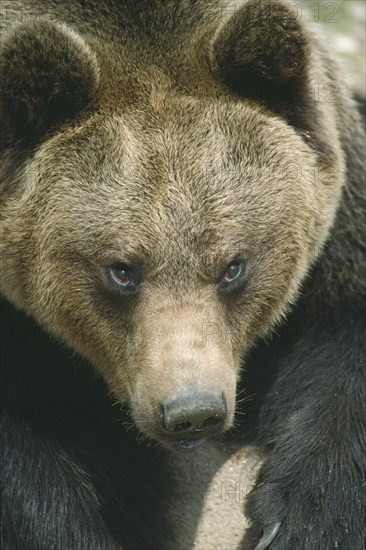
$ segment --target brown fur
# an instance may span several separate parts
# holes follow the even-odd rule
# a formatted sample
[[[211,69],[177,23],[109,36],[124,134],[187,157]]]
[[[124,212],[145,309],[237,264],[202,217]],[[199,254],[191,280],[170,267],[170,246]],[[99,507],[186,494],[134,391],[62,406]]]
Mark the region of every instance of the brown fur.
[[[152,51],[157,54],[153,67],[149,63],[142,44],[137,51],[143,56],[135,65],[134,41],[108,41],[110,28],[100,26],[105,38],[102,51],[83,28],[85,39],[97,50],[95,55],[84,45],[84,81],[95,81],[100,70],[103,84],[97,111],[58,128],[48,121],[51,134],[13,175],[17,179],[3,205],[3,253],[2,290],[15,304],[33,315],[42,325],[86,357],[101,371],[114,395],[131,405],[135,420],[145,433],[157,437],[153,410],[162,399],[171,399],[185,383],[197,383],[203,388],[221,389],[227,394],[229,412],[227,427],[232,424],[240,360],[258,336],[266,333],[284,316],[329,231],[338,203],[343,176],[343,160],[332,105],[323,114],[319,108],[317,124],[333,128],[327,134],[327,150],[333,152],[325,165],[314,145],[319,136],[312,137],[310,145],[301,136],[308,131],[305,123],[299,132],[257,102],[244,102],[223,85],[207,64],[199,69],[195,66],[195,41],[182,32],[174,50]],[[65,26],[50,25],[44,19],[10,32],[4,41],[7,63],[15,63],[18,81],[41,87],[36,60],[38,49],[11,48],[18,38],[44,42],[40,51],[49,52],[54,40],[50,33],[62,32],[70,59],[62,72],[71,74],[75,44],[84,41]],[[105,288],[104,267],[116,261],[143,265],[143,288],[139,298],[122,299],[111,296]],[[307,94],[306,87],[323,70],[318,60],[308,63],[311,39],[298,21],[291,22],[300,41],[293,74],[274,59],[282,75],[301,76],[296,96]],[[235,309],[230,306],[232,298],[217,295],[216,282],[220,272],[238,254],[247,261],[248,277],[245,293],[237,295]],[[27,104],[29,123],[41,107],[35,104],[34,94],[20,86],[23,96],[11,94],[14,83],[13,73],[9,69],[4,81],[7,128]],[[224,56],[235,57],[236,53],[227,51],[226,41],[235,42],[230,33],[239,34],[240,18],[202,39],[208,49],[210,42],[220,65],[225,67]],[[79,96],[71,97],[76,112],[86,92],[82,88]],[[252,24],[244,5],[242,16],[250,31]],[[276,44],[263,44],[282,52],[281,33]],[[178,63],[166,73],[166,64],[170,56]],[[5,137],[11,147],[13,136],[10,131]],[[247,57],[238,58],[237,64],[247,64]],[[239,50],[253,49],[248,41]],[[199,75],[192,81],[192,65]],[[267,29],[267,20],[259,20]],[[76,23],[68,13],[74,29]],[[151,36],[145,39],[151,47]]]
[[[320,188],[315,178],[319,157],[287,124],[252,102],[247,105],[229,93],[207,69],[199,90],[188,90],[184,64],[179,81],[176,66],[174,75],[164,76],[161,66],[142,68],[141,60],[131,75],[127,53],[132,47],[121,42],[116,53],[115,41],[108,50],[107,65],[121,65],[118,72],[102,77],[105,85],[98,112],[78,124],[62,129],[38,147],[37,153],[24,164],[21,181],[6,200],[3,236],[3,292],[19,306],[33,314],[43,325],[89,359],[103,374],[115,395],[132,405],[136,421],[147,434],[154,434],[153,413],[157,401],[174,395],[182,384],[196,381],[208,388],[211,380],[219,380],[228,397],[230,414],[227,425],[231,424],[235,407],[235,383],[240,363],[239,359],[258,335],[266,333],[286,312],[330,228],[338,200],[343,170],[343,160],[334,130],[330,148],[335,159],[319,173],[320,180],[330,180]],[[103,300],[103,267],[117,260],[128,264],[143,263],[144,288],[137,305],[134,299],[118,308]],[[245,296],[241,296],[233,313],[216,295],[215,284],[220,272],[238,254],[243,255],[249,267]],[[33,63],[27,48],[23,62],[24,72]],[[220,32],[215,42],[217,52],[225,48]],[[301,59],[303,44],[308,38],[304,31],[296,59]],[[205,342],[206,325],[218,327]],[[15,36],[34,33],[32,26],[25,31],[14,30]],[[127,73],[134,84],[128,89],[122,75]],[[88,64],[89,49],[85,54],[85,70],[94,71]],[[47,22],[32,23],[42,31]],[[183,355],[178,349],[181,341],[186,342]],[[12,87],[12,72],[5,84]],[[28,72],[23,81],[35,78]],[[12,97],[5,86],[5,97]],[[206,49],[213,38],[208,35]],[[15,41],[11,33],[7,42]],[[189,46],[183,41],[183,52]],[[22,66],[15,57],[15,66]]]
[[[32,317],[54,338],[85,357],[102,376],[114,400],[127,406],[140,433],[173,449],[162,428],[161,404],[179,401],[189,388],[226,398],[228,413],[221,427],[206,436],[227,431],[233,426],[241,371],[250,397],[256,397],[251,413],[259,427],[253,439],[270,449],[245,510],[252,523],[244,544],[254,549],[267,525],[282,524],[272,548],[358,548],[362,535],[361,495],[365,445],[361,323],[365,304],[363,196],[361,189],[362,130],[357,110],[335,61],[303,17],[287,1],[245,0],[234,3],[218,1],[46,0],[40,14],[37,0],[5,1],[0,63],[1,103],[1,291],[6,299]],[[9,385],[3,433],[8,460],[5,541],[40,548],[54,548],[57,531],[63,548],[158,548],[154,508],[171,498],[165,460],[136,445],[113,419],[104,384],[100,383],[101,400],[89,394],[90,371],[77,371],[81,397],[71,401],[78,412],[87,403],[102,403],[99,423],[90,430],[89,419],[76,414],[76,428],[67,424],[69,370],[47,397],[49,378],[70,365],[54,343],[41,336],[45,359],[33,339],[19,359],[16,338],[12,333],[5,370]],[[110,284],[107,269],[118,262],[137,268],[142,283],[137,293],[127,297]],[[224,292],[218,283],[226,267],[238,258],[246,263],[246,282],[234,292]],[[61,412],[61,429],[49,419],[34,420],[34,406],[46,411],[53,395]],[[335,103],[314,100],[314,83],[323,88],[331,81],[336,89]],[[7,304],[6,334],[15,326],[27,327],[27,320]],[[126,505],[126,482],[131,478],[142,496],[139,506]],[[31,381],[23,409],[18,394],[22,376]],[[174,484],[175,491],[186,485],[175,460],[169,464],[182,485]],[[51,535],[39,503],[50,513]],[[44,469],[47,482],[39,485],[39,472]],[[17,496],[20,505],[14,512],[13,499]],[[18,424],[18,405],[24,416]]]

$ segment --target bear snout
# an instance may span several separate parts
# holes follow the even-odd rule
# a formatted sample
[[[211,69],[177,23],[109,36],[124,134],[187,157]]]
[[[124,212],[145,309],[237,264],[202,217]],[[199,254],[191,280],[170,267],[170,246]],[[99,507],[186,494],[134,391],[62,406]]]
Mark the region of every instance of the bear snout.
[[[195,447],[207,437],[221,432],[224,428],[227,416],[227,406],[224,392],[218,393],[190,389],[182,395],[170,401],[160,405],[158,410],[161,429],[164,435],[168,437],[171,442],[177,446],[185,449]]]

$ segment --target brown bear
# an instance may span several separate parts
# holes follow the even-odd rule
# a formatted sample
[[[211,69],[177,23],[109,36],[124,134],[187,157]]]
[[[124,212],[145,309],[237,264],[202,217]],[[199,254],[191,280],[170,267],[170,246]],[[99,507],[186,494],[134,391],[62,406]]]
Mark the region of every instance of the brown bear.
[[[171,453],[191,453],[209,438],[226,433],[233,446],[255,444],[264,449],[266,458],[244,509],[251,523],[242,548],[281,550],[330,549],[362,550],[364,542],[366,443],[365,319],[364,129],[357,107],[334,59],[296,5],[285,1],[249,0],[234,4],[218,1],[84,0],[5,0],[1,49],[1,265],[2,317],[2,542],[5,549],[130,549],[167,548],[174,537],[169,520],[169,499],[173,482]],[[332,83],[333,101],[320,101],[314,93],[314,82],[320,90]]]

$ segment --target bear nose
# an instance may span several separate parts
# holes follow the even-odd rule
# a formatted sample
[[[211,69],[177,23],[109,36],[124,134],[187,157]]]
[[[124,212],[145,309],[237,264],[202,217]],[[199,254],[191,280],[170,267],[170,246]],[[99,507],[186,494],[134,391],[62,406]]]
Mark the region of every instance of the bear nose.
[[[160,420],[162,425],[165,430],[173,433],[179,433],[189,431],[207,431],[214,428],[216,429],[224,424],[227,412],[226,400],[224,394],[218,395],[206,392],[195,392],[188,396],[180,397],[160,407]]]

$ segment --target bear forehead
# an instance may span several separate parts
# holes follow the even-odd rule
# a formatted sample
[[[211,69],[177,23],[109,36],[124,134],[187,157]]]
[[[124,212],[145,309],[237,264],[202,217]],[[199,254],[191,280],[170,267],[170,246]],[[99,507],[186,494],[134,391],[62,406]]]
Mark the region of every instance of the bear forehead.
[[[116,108],[113,113],[101,111],[76,128],[68,128],[49,142],[39,158],[45,159],[48,173],[58,179],[60,174],[72,176],[78,189],[88,186],[96,179],[109,187],[110,192],[123,192],[125,197],[135,198],[139,209],[141,199],[148,198],[151,207],[151,200],[175,194],[177,199],[188,202],[192,199],[200,199],[200,205],[214,204],[216,199],[230,199],[234,205],[246,195],[265,185],[266,194],[276,187],[280,191],[287,176],[287,167],[296,165],[296,159],[306,155],[311,164],[315,160],[296,132],[281,120],[263,110],[256,104],[230,100],[223,98],[218,101],[154,92],[142,105],[123,110]],[[268,179],[277,170],[276,178]]]
[[[177,248],[183,260],[206,253],[203,261],[218,264],[243,251],[247,254],[263,244],[286,238],[292,240],[294,212],[302,209],[301,220],[305,217],[313,191],[309,185],[301,185],[302,177],[290,182],[286,170],[298,153],[303,156],[305,147],[294,131],[281,121],[249,103],[230,101],[223,98],[220,102],[173,94],[154,89],[138,108],[97,113],[81,125],[66,129],[44,145],[40,154],[40,193],[52,188],[53,193],[46,193],[50,215],[45,222],[45,233],[54,233],[56,227],[63,227],[62,237],[74,250],[83,247],[83,254],[123,257],[133,260],[159,254],[165,258],[173,257],[177,263]]]

